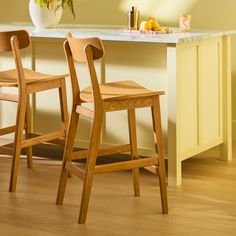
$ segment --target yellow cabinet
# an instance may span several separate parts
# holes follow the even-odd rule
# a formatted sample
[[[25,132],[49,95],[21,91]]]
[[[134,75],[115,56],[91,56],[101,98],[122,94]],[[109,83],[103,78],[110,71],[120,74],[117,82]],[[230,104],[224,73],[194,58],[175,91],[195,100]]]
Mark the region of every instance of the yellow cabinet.
[[[220,38],[215,38],[207,40],[179,45],[177,49],[178,53],[177,62],[177,69],[178,81],[177,88],[178,94],[177,101],[179,108],[177,115],[179,124],[178,128],[179,146],[182,161],[190,156],[214,146],[218,143],[222,142],[222,78],[221,59],[222,61],[222,42]]]

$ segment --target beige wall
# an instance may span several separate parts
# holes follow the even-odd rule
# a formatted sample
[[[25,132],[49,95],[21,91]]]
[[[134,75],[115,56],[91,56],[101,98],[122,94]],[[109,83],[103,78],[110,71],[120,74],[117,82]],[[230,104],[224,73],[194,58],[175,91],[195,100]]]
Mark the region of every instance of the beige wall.
[[[193,26],[208,28],[235,28],[236,19],[234,10],[236,5],[236,0],[154,0],[97,0],[74,0],[74,6],[76,14],[76,18],[74,21],[68,9],[65,10],[62,22],[68,23],[97,24],[108,24],[112,25],[116,24],[121,25],[126,24],[126,13],[130,6],[137,5],[141,13],[141,18],[144,19],[151,15],[157,17],[162,24],[167,24],[171,26],[177,25],[179,15],[185,13],[190,13],[193,17]],[[28,11],[28,4],[29,0],[10,0],[6,1],[1,1],[0,16],[0,22],[17,21],[29,21],[30,19]]]
[[[87,24],[110,25],[125,25],[127,18],[127,11],[131,5],[137,5],[141,13],[141,19],[144,19],[151,15],[157,17],[161,25],[176,26],[178,25],[178,18],[181,13],[190,13],[192,16],[192,26],[195,28],[218,29],[236,29],[236,19],[235,14],[236,4],[236,0],[128,0],[78,0],[74,0],[76,16],[74,20],[67,8],[63,16],[62,23],[76,23]],[[0,12],[0,23],[12,21],[30,21],[28,10],[28,4],[29,0],[9,0],[7,1],[1,1]],[[236,96],[234,91],[236,91],[236,37],[233,37],[232,46],[232,72],[233,94],[233,120],[234,138],[236,141]]]

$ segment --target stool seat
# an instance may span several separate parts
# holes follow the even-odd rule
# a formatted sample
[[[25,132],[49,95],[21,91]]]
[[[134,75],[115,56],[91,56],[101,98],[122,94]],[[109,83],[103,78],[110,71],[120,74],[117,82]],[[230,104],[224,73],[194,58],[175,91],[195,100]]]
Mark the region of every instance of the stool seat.
[[[158,95],[162,95],[165,93],[161,91],[152,91],[144,87],[133,81],[125,80],[126,81],[110,82],[112,83],[100,84],[99,87],[100,91],[102,100],[107,101],[112,101],[125,99],[130,98],[136,98],[153,96]],[[80,96],[82,102],[93,102],[93,100],[92,87],[90,86],[81,91]]]
[[[46,74],[23,68],[24,71],[25,81],[27,85],[30,85],[39,83],[43,81],[57,80],[60,78],[66,77],[69,76],[65,74],[63,75],[54,75]],[[0,87],[18,87],[17,77],[18,77],[16,69],[10,69],[12,70],[0,71]]]

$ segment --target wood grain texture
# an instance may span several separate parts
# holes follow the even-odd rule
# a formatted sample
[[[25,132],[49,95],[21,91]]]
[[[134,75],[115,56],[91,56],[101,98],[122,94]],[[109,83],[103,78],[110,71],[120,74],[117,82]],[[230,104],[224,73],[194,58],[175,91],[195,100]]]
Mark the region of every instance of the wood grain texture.
[[[163,158],[163,153],[162,132],[159,100],[159,96],[165,93],[161,91],[153,91],[149,90],[135,82],[126,80],[109,83],[98,83],[96,69],[94,64],[94,60],[102,58],[105,53],[102,42],[98,38],[82,39],[74,38],[69,33],[67,39],[64,44],[64,48],[70,73],[73,97],[73,102],[71,116],[68,130],[58,191],[56,204],[60,205],[63,203],[68,175],[68,171],[72,170],[76,175],[83,180],[83,187],[78,224],[84,224],[86,221],[94,174],[132,169],[133,173],[134,195],[140,197],[139,176],[139,167],[158,165],[158,171],[161,188],[160,189],[162,205],[162,213],[167,215],[168,211],[166,184],[165,166]],[[97,165],[97,156],[103,151],[99,151],[100,138],[104,115],[107,111],[118,111],[125,110],[128,112],[128,120],[130,144],[132,160],[128,161],[110,164]],[[151,107],[153,116],[153,129],[155,134],[154,138],[156,147],[156,156],[142,159],[138,159],[137,148],[135,109],[141,107]],[[75,136],[75,132],[77,125],[79,115],[92,119],[92,125],[91,129],[85,173],[81,175],[81,171],[75,169],[71,164],[76,155],[83,158],[85,151],[73,153],[73,147]],[[74,61],[84,62],[88,65],[89,78],[91,86],[79,91],[79,84],[75,69]],[[82,107],[81,103],[92,103],[94,111]],[[120,146],[115,146],[108,151],[120,153]]]
[[[23,68],[20,49],[27,48],[30,44],[30,39],[28,33],[22,29],[17,31],[8,31],[0,32],[0,52],[12,51],[12,55],[14,60],[13,69],[0,71],[0,88],[17,87],[17,95],[2,93],[0,95],[0,100],[5,101],[13,102],[17,103],[17,110],[15,128],[13,126],[9,127],[1,127],[0,131],[0,135],[15,132],[12,153],[12,163],[10,177],[9,192],[15,192],[16,190],[17,178],[20,155],[22,149],[27,147],[26,151],[28,161],[27,166],[32,169],[32,146],[47,141],[54,140],[60,138],[65,138],[68,121],[67,98],[66,99],[65,79],[66,75],[50,75]],[[56,87],[59,91],[62,127],[60,130],[38,136],[32,138],[31,134],[32,128],[30,98],[30,94],[47,90],[55,89]],[[4,148],[2,153],[5,154],[10,151]],[[25,138],[23,135],[25,130]]]
[[[136,119],[135,110],[128,110],[127,112],[128,114],[129,136],[131,147],[131,155],[132,159],[138,159],[137,140],[136,123]],[[139,168],[134,168],[136,169],[132,169],[133,175],[134,196],[140,196],[140,185],[139,172]]]
[[[80,235],[87,236],[95,235],[100,236],[110,235],[119,236],[126,236],[134,234],[138,236],[156,235],[181,236],[185,235],[202,236],[234,236],[236,229],[236,197],[236,171],[235,146],[234,144],[233,161],[227,163],[219,160],[219,150],[212,150],[190,159],[183,161],[183,186],[176,188],[168,188],[169,204],[169,215],[162,215],[157,188],[158,182],[149,172],[141,170],[142,198],[133,198],[132,179],[132,171],[125,171],[109,173],[102,175],[95,175],[88,220],[86,225],[78,225],[77,220],[82,184],[81,180],[75,177],[69,178],[67,187],[69,192],[62,207],[55,205],[55,199],[57,188],[57,184],[61,167],[61,161],[41,160],[34,159],[34,169],[26,169],[26,159],[21,159],[19,169],[19,180],[18,191],[13,194],[8,193],[9,168],[12,160],[8,157],[0,157],[0,222],[1,234],[5,236],[19,235],[17,236],[33,235],[56,236],[76,236]]]

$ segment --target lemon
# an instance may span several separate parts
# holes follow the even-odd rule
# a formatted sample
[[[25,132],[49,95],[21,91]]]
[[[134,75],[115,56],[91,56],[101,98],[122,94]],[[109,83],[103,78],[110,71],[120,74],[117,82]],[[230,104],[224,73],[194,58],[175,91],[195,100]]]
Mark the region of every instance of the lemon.
[[[160,25],[158,23],[157,19],[154,17],[149,17],[149,18],[148,22],[152,25],[151,30],[156,31],[160,30]]]
[[[139,30],[150,31],[152,28],[152,24],[148,21],[142,21],[140,24]]]

